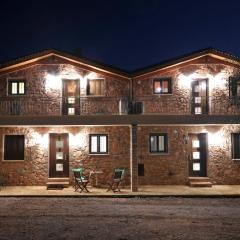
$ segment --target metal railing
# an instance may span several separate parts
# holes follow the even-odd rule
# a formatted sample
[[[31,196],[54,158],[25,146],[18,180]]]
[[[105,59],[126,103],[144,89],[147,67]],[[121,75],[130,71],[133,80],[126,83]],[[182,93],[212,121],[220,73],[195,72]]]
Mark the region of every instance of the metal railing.
[[[108,115],[131,114],[139,114],[180,115],[188,115],[193,114],[194,108],[198,106],[202,107],[202,114],[210,114],[214,115],[229,114],[240,114],[240,98],[218,97],[209,97],[205,99],[202,97],[200,103],[194,103],[195,99],[190,97],[177,97],[173,96],[156,98],[157,97],[136,97],[133,102],[129,102],[128,97],[80,97],[75,99],[71,104],[67,98],[55,97],[31,97],[27,96],[15,97],[10,97],[0,97],[0,115],[6,115],[37,116],[41,115],[56,116],[67,114],[66,108],[73,107],[77,109],[77,114],[82,115]],[[135,104],[140,102],[142,104]]]

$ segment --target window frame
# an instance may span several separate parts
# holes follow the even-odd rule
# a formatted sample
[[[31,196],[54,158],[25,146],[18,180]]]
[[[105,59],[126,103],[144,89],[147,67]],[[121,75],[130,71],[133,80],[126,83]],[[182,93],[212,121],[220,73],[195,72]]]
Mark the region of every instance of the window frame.
[[[106,91],[106,82],[104,78],[95,78],[91,79],[87,79],[86,94],[87,97],[104,97],[106,94],[105,95]],[[103,89],[103,94],[99,95],[96,95],[90,94],[90,86],[89,82],[94,80],[99,80],[103,81],[104,91]]]
[[[89,134],[89,154],[94,155],[104,155],[109,154],[108,149],[108,134]],[[106,137],[106,152],[101,152],[100,149],[100,137],[102,136]],[[92,137],[95,137],[93,136],[97,137],[97,152],[92,152]]]
[[[234,135],[238,135],[239,137],[239,141],[240,139],[240,133],[231,133],[231,156],[232,160],[236,160],[240,161],[240,149],[239,152],[239,157],[235,157],[235,151],[234,150],[235,146],[234,143],[235,145]]]
[[[167,154],[169,153],[168,140],[168,134],[166,133],[150,133],[149,136],[149,152],[152,154]],[[157,137],[157,150],[155,151],[152,150],[151,143],[151,137]],[[162,151],[159,150],[159,137],[162,136],[164,137],[164,150]]]
[[[154,78],[153,81],[153,94],[158,95],[165,95],[172,94],[172,78],[170,77],[166,77],[164,78]],[[164,81],[168,81],[168,92],[156,92],[155,89],[155,82],[160,82],[160,86],[162,86],[162,82]]]
[[[26,94],[26,80],[24,79],[18,78],[14,79],[10,78],[12,79],[8,79],[7,86],[7,95],[10,96],[25,96]],[[17,91],[16,95],[15,93],[12,93],[12,83],[17,83]],[[19,93],[19,83],[24,83],[24,93]]]
[[[2,157],[2,161],[7,162],[24,162],[25,160],[25,135],[23,134],[4,134],[2,140],[3,138],[2,143],[3,143],[2,146],[2,150],[3,154]],[[6,151],[5,146],[6,140],[6,136],[23,136],[23,159],[5,159]]]

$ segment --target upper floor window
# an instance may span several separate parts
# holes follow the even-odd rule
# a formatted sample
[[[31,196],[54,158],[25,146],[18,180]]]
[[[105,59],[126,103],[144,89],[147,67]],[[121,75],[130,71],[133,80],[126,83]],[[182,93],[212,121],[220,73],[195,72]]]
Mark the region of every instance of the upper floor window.
[[[4,160],[24,160],[24,135],[5,135],[4,144]]]
[[[87,95],[94,95],[99,96],[104,95],[105,89],[105,83],[104,79],[89,79],[88,82],[87,91]]]
[[[90,154],[107,154],[108,152],[108,136],[105,134],[91,134],[90,137]]]
[[[150,134],[150,152],[153,153],[167,153],[168,151],[167,134],[165,133],[154,133]]]
[[[232,133],[232,159],[240,159],[240,133]]]
[[[26,84],[25,80],[9,80],[8,83],[8,94],[11,95],[24,95],[26,92]]]
[[[154,79],[153,84],[153,90],[154,94],[171,94],[172,92],[171,82],[171,78],[163,78],[161,79]]]

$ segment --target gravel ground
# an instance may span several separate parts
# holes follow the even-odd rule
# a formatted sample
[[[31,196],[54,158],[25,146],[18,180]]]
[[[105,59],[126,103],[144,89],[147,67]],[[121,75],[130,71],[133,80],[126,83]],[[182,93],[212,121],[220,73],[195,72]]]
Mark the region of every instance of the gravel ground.
[[[140,199],[136,198],[126,199],[79,198],[0,198],[0,240],[6,240],[22,239],[26,240],[31,239],[35,240],[42,239],[98,239],[102,240],[107,239],[128,240],[135,239],[165,239],[163,240],[174,239],[194,240],[203,239],[217,240],[224,239],[240,239],[240,199],[199,199],[177,198],[158,198]]]

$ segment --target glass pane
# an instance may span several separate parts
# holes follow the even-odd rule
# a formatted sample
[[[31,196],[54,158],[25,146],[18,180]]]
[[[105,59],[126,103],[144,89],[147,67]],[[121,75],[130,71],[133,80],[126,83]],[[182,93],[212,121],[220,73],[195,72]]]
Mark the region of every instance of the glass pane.
[[[151,136],[150,139],[150,145],[151,143],[150,149],[152,152],[156,152],[157,150],[157,136]]]
[[[74,115],[75,113],[75,108],[68,108],[68,115]]]
[[[100,152],[107,152],[107,137],[105,136],[100,136]]]
[[[195,97],[195,103],[201,103],[201,97]]]
[[[63,148],[63,141],[61,140],[57,140],[56,143],[56,148]]]
[[[200,163],[193,163],[193,171],[200,171]]]
[[[60,163],[56,164],[56,171],[63,171],[63,164],[58,164]]]
[[[199,92],[200,90],[199,85],[195,85],[194,88],[194,92]]]
[[[192,143],[192,147],[195,148],[199,148],[200,144],[199,140],[193,140]]]
[[[10,92],[13,94],[17,94],[17,84],[18,83],[15,82],[11,83],[12,90],[11,88],[12,91]]]
[[[91,136],[91,152],[94,152],[92,153],[97,152],[97,136]]]
[[[25,83],[23,82],[19,82],[19,94],[24,94],[25,92],[25,87],[24,89]]]
[[[200,152],[193,152],[193,159],[200,159]]]
[[[202,112],[202,111],[201,107],[195,107],[195,114],[201,114]]]
[[[154,81],[154,92],[157,93],[161,93],[161,90],[160,81]]]
[[[164,136],[159,136],[159,151],[164,151],[165,150],[164,147]]]
[[[162,92],[164,93],[168,93],[169,91],[169,85],[168,87],[169,83],[168,81],[162,81]]]
[[[77,84],[76,86],[75,81],[69,81],[67,84],[67,92],[70,93],[75,93],[76,91]]]
[[[240,96],[240,83],[237,83],[237,96]]]
[[[68,103],[70,104],[74,104],[75,102],[75,97],[68,97]]]
[[[104,79],[91,79],[93,80],[89,80],[89,94],[92,95],[103,95],[104,93]]]
[[[56,152],[56,159],[59,160],[63,160],[63,152]]]

